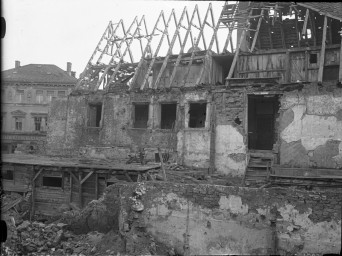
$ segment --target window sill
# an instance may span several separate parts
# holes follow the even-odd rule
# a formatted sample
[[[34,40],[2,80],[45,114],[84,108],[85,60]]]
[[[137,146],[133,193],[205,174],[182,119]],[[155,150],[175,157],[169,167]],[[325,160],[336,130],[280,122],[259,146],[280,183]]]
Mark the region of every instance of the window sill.
[[[128,129],[133,130],[152,130],[149,128],[139,128],[131,127]]]
[[[208,131],[211,129],[207,128],[203,127],[205,128],[185,128],[184,131]]]

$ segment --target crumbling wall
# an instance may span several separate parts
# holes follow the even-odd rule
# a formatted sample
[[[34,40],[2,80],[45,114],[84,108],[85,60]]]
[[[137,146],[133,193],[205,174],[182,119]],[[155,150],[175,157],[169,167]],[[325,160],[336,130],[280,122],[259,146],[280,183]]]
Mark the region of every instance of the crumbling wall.
[[[331,91],[327,91],[311,84],[301,92],[297,92],[285,93],[281,100],[280,133],[281,142],[280,151],[280,164],[295,167],[304,167],[337,168],[341,166],[342,148],[341,144],[342,136],[342,121],[341,117],[342,107],[342,90],[336,88]]]
[[[304,191],[285,188],[256,189],[252,188],[230,187],[206,185],[159,183],[145,183],[146,190],[141,197],[145,209],[135,217],[140,226],[145,229],[161,242],[173,247],[177,253],[183,254],[187,251],[191,255],[199,254],[204,255],[216,254],[270,255],[268,254],[339,253],[341,244],[341,189],[309,191]],[[130,229],[128,217],[132,209],[132,203],[128,198],[134,194],[136,184],[118,185],[108,187],[113,193],[117,193],[119,187],[121,197],[128,200],[122,200],[121,228],[126,231]]]
[[[245,113],[245,109],[243,91],[238,89],[227,92],[215,93],[214,99],[215,103],[216,126],[215,131],[215,166],[218,172],[222,174],[236,176],[243,176],[246,168],[246,155],[247,151],[246,140],[246,132],[244,128]]]

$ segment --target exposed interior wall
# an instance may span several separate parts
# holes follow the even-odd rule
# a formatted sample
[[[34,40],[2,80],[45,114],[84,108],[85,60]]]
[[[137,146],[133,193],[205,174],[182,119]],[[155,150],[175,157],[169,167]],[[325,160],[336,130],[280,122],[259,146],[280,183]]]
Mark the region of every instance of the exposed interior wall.
[[[142,195],[143,211],[135,215],[136,221],[158,240],[174,248],[177,253],[184,254],[188,247],[190,255],[211,255],[215,254],[254,255],[320,253],[338,253],[341,245],[341,214],[340,207],[341,201],[340,190],[310,191],[291,190],[284,188],[259,189],[205,185],[192,185],[164,183],[145,183],[146,193]],[[136,184],[118,185],[108,187],[109,194],[117,194],[120,190],[120,196],[127,199],[133,195]],[[132,202],[128,200],[123,200],[122,211],[123,224],[132,225],[132,219],[127,218],[133,214],[131,207]]]
[[[307,167],[336,168],[341,167],[341,163],[342,153],[341,149],[342,133],[342,121],[341,117],[342,109],[342,90],[337,88],[326,91],[326,89],[321,89],[313,85],[307,86],[302,92],[285,93],[281,100],[280,139],[281,137],[280,158],[280,164],[293,167]]]

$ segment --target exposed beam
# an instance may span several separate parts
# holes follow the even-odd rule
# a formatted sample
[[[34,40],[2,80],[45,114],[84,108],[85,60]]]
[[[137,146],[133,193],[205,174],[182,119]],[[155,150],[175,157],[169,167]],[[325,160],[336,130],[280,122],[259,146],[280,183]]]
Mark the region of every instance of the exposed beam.
[[[84,207],[83,206],[82,197],[82,185],[80,181],[79,184],[79,192],[78,190],[79,194],[79,200],[80,208]],[[81,181],[82,179],[82,173],[84,172],[80,171],[78,172],[79,178],[78,180]]]
[[[193,20],[195,16],[196,11],[198,11],[198,9],[197,5],[196,5],[189,23],[188,26],[188,28],[184,38],[183,43],[181,47],[180,51],[178,55],[174,66],[173,71],[171,75],[169,85],[168,87],[171,87],[173,81],[177,70],[177,68],[180,62],[181,58],[183,54],[185,45],[186,45],[187,39],[191,31],[191,28]]]
[[[339,82],[342,83],[342,30],[340,31],[341,39],[340,45],[340,49],[339,64],[340,62],[339,69]]]
[[[81,180],[80,184],[83,184],[94,172],[94,170],[92,170]]]
[[[254,50],[254,46],[255,48],[256,41],[258,37],[259,32],[261,24],[263,18],[264,10],[261,10],[260,16],[261,15],[259,18],[256,30],[256,32],[255,32],[252,44],[250,51],[251,52],[255,51]]]
[[[155,61],[161,46],[164,38],[167,33],[168,29],[167,30],[169,22],[170,23],[172,16],[174,12],[174,9],[172,9],[172,11],[166,24],[160,40],[156,50],[150,63],[147,71],[141,85],[140,90],[143,90],[145,86],[145,85],[148,80],[149,75],[153,67],[153,65]],[[164,15],[162,12],[162,17],[164,20]]]
[[[149,37],[148,41],[141,58],[138,65],[136,69],[130,85],[130,90],[134,85],[136,80],[139,73],[141,69],[141,67],[144,61],[145,56],[148,50],[149,51],[150,51],[150,47],[152,39],[152,35],[151,37]],[[163,14],[163,12],[162,11],[159,15],[157,20],[155,24],[151,34],[153,35],[157,29],[158,24]]]
[[[127,46],[126,50],[127,49],[128,49],[130,57],[132,63],[134,63],[134,59],[130,48],[128,43],[125,39],[125,42]],[[125,30],[124,23],[122,23],[122,25],[124,36],[126,36],[126,32]],[[136,24],[138,24],[138,22],[136,19]],[[132,37],[134,38],[134,34]]]
[[[306,12],[304,22],[302,31],[302,35],[305,35],[305,38],[307,38],[307,25],[309,17],[310,16],[309,9],[306,9]]]
[[[68,170],[71,175],[77,182],[78,183],[80,183],[79,179],[77,178],[73,172],[69,169],[70,170]],[[78,169],[78,168],[77,167],[77,169]]]
[[[300,47],[300,41],[301,39],[299,34],[298,21],[298,15],[296,11],[295,13],[295,24],[296,34],[297,42],[297,46]]]
[[[109,62],[109,64],[105,69],[103,73],[99,79],[96,85],[97,89],[99,87],[108,71],[110,68],[111,64],[113,64],[114,59],[120,50],[122,46],[122,45],[126,40],[128,36],[130,31],[135,23],[136,23],[137,17],[137,15],[131,24],[129,28],[126,32],[126,33],[116,50],[114,54],[111,58]]]
[[[205,16],[203,23],[202,23],[200,28],[200,32],[198,36],[197,40],[193,48],[192,47],[191,57],[189,62],[187,66],[187,70],[184,77],[183,78],[183,86],[185,85],[190,72],[190,70],[193,60],[195,53],[195,49],[197,48],[202,35],[203,35],[203,31],[205,24],[206,21],[211,8],[212,8],[211,3],[210,3],[206,13]]]
[[[322,42],[320,56],[319,66],[318,75],[318,83],[322,83],[323,75],[324,66],[325,54],[326,41],[327,25],[327,16],[324,16],[324,22],[323,29]]]
[[[160,70],[158,74],[155,82],[152,88],[157,88],[160,81],[162,75],[167,65],[169,58],[172,53],[172,49],[177,37],[179,34],[179,30],[181,26],[181,24],[185,15],[186,10],[186,6],[183,10],[182,14],[178,23],[176,27],[176,30],[174,34],[172,39],[171,44],[168,51],[166,56],[165,57],[162,65]],[[164,86],[165,88],[165,85]]]
[[[44,169],[42,168],[40,168],[38,172],[37,172],[33,178],[33,182],[34,182]]]

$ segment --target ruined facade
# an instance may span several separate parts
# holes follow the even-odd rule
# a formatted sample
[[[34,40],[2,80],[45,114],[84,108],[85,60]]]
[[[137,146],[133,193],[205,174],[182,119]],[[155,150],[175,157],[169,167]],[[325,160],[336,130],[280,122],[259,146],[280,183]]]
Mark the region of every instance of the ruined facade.
[[[79,81],[75,91],[66,99],[55,101],[49,119],[51,129],[48,136],[48,154],[74,154],[103,158],[125,158],[130,151],[144,148],[148,159],[154,159],[158,148],[179,163],[188,166],[208,169],[212,172],[254,179],[265,176],[272,165],[274,174],[309,175],[320,171],[330,175],[338,175],[341,166],[342,146],[341,113],[342,109],[341,68],[341,7],[339,3],[306,4],[251,2],[242,2],[234,5],[225,4],[218,22],[211,25],[213,32],[210,43],[204,43],[205,49],[198,47],[204,27],[210,14],[210,5],[199,31],[199,37],[193,41],[193,46],[186,52],[185,46],[192,27],[192,18],[188,23],[188,27],[182,24],[182,14],[173,37],[169,41],[170,48],[166,56],[158,57],[159,48],[151,50],[152,35],[148,40],[139,62],[125,61],[124,57],[134,39],[139,38],[132,26],[143,24],[143,20],[134,22],[121,39],[114,34],[118,27],[107,29]],[[224,26],[228,35],[222,51],[218,48],[214,51],[217,31]],[[180,54],[172,54],[172,48],[180,35],[179,29],[187,27],[184,39],[180,39]],[[232,46],[231,36],[236,29],[238,37],[237,47]],[[109,62],[104,64],[104,55],[110,55]]]

